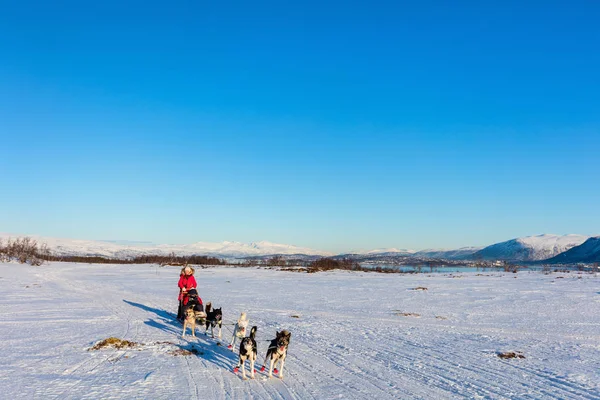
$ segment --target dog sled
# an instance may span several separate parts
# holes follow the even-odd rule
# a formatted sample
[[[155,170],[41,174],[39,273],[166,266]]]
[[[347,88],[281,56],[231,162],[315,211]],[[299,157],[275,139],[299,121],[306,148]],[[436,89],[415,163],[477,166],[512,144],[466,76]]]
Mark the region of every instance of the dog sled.
[[[182,314],[184,315],[188,309],[192,309],[194,312],[196,318],[196,322],[201,325],[206,323],[206,319],[207,315],[204,309],[203,303],[201,298],[200,298],[196,289],[192,289],[185,294],[184,300],[182,303],[183,310]]]

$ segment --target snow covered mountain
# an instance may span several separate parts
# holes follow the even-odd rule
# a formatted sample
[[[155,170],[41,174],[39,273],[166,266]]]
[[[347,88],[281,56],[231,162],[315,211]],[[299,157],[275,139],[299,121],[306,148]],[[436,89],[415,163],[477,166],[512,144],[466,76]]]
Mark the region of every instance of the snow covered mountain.
[[[419,251],[414,253],[413,256],[425,258],[446,259],[458,260],[471,258],[473,254],[482,249],[482,247],[465,247],[457,249],[452,250],[438,249],[428,249]]]
[[[388,248],[380,248],[367,251],[357,251],[348,254],[367,255],[410,255],[415,253],[415,250],[406,249]]]
[[[494,244],[474,253],[472,258],[477,258],[514,261],[534,261],[545,260],[553,257],[585,242],[590,236],[576,235],[572,234],[562,236],[550,234],[545,234],[541,235],[525,237]]]
[[[558,255],[548,260],[549,263],[574,263],[583,262],[585,263],[600,262],[600,236],[596,237],[591,237],[582,244],[574,247],[565,252]]]
[[[42,243],[46,243],[52,252],[57,255],[101,256],[106,257],[133,257],[141,255],[166,255],[173,252],[179,255],[204,255],[220,257],[241,257],[280,254],[293,254],[318,255],[327,256],[332,254],[308,248],[290,245],[273,243],[266,241],[247,243],[228,241],[218,243],[208,242],[199,242],[190,244],[174,245],[163,244],[157,245],[151,243],[141,242],[97,241],[44,237],[33,235],[25,235]],[[0,234],[0,238],[4,241],[11,237],[16,238],[23,235]]]

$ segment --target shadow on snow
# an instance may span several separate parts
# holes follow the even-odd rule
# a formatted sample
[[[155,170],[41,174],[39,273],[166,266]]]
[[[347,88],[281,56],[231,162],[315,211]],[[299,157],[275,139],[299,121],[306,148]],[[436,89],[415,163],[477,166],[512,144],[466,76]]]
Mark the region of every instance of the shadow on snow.
[[[216,365],[221,368],[231,371],[238,361],[238,355],[230,350],[225,345],[221,345],[221,340],[216,341],[204,333],[198,332],[203,330],[204,325],[197,324],[197,336],[195,340],[190,336],[189,329],[185,338],[181,338],[188,344],[176,345],[179,349],[191,351],[192,349],[197,351],[197,356],[201,359]],[[180,339],[182,332],[182,324],[175,319],[175,315],[165,310],[159,309],[123,299],[125,303],[156,315],[160,319],[149,319],[143,322],[148,326],[161,330],[166,333],[175,335]]]
[[[172,320],[174,320],[176,316],[174,314],[162,309],[155,308],[147,306],[146,305],[130,301],[123,299],[123,302],[141,309],[145,311],[151,312],[162,318]]]

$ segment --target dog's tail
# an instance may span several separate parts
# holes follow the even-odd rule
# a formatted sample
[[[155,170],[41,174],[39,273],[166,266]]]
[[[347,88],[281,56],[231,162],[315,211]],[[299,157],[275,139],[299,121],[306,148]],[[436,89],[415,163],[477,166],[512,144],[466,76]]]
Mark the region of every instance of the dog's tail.
[[[206,304],[205,311],[208,314],[211,310],[212,306],[211,302],[209,302]]]
[[[242,312],[240,316],[240,320],[244,320],[248,319],[245,317],[247,317],[245,312]]]
[[[256,332],[257,330],[257,326],[253,326],[251,329],[250,334],[250,338],[255,339]]]

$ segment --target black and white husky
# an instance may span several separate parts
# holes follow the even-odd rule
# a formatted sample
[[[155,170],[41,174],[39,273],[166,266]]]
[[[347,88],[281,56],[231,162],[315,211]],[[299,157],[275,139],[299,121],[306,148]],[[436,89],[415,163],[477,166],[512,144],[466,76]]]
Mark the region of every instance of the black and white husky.
[[[280,332],[276,332],[276,338],[272,340],[267,351],[263,365],[260,372],[264,372],[267,360],[270,360],[269,372],[268,376],[272,378],[272,373],[275,372],[275,374],[279,373],[279,378],[283,380],[283,370],[285,359],[286,358],[291,335],[290,331],[284,330]],[[274,367],[277,362],[280,362],[279,371]]]
[[[234,327],[233,334],[230,345],[227,347],[233,351],[234,351],[235,343],[237,339],[242,339],[246,337],[246,332],[249,321],[246,316],[246,312],[242,312],[239,318]]]
[[[205,331],[206,335],[209,325],[211,329],[211,337],[214,338],[214,329],[217,325],[219,329],[218,334],[218,338],[222,337],[222,308],[217,308],[213,310],[211,302],[208,302],[205,309],[206,314]]]
[[[242,376],[244,380],[246,380],[245,367],[245,361],[249,359],[250,367],[250,375],[251,379],[255,379],[255,371],[254,367],[257,356],[257,344],[255,338],[257,327],[253,326],[250,332],[250,336],[243,338],[240,344],[239,356],[239,360],[238,365],[233,369],[234,373],[237,373],[240,367],[242,368]]]

